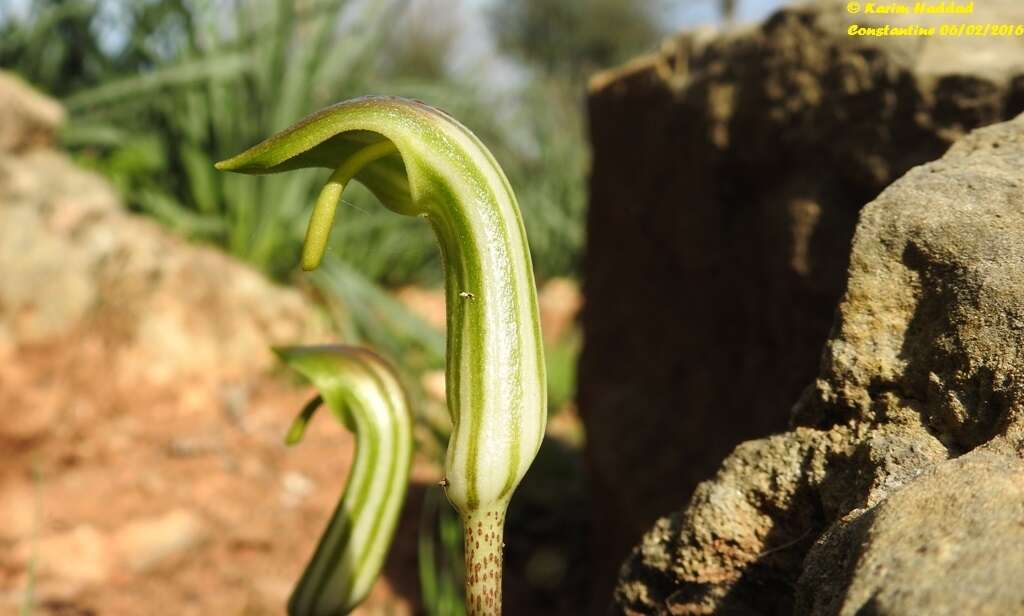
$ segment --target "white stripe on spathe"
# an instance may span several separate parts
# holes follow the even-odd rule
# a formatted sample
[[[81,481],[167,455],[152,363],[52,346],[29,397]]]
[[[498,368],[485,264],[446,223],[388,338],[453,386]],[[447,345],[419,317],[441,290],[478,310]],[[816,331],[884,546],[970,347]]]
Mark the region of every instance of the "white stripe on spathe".
[[[498,355],[515,352],[522,365],[511,376],[520,378],[510,381],[507,374],[499,370],[492,371],[485,390],[495,399],[490,403],[499,406],[513,397],[512,386],[523,385],[522,374],[539,374],[534,383],[544,384],[543,367],[537,360],[540,342],[538,326],[531,326],[530,301],[520,301],[525,297],[535,303],[532,268],[522,220],[507,180],[486,148],[462,126],[450,121],[444,131],[449,151],[463,151],[474,157],[485,158],[492,164],[480,166],[480,175],[500,209],[497,221],[486,218],[495,213],[483,208],[468,207],[464,209],[474,221],[473,227],[480,230],[482,244],[492,246],[501,242],[503,236],[511,239],[504,246],[510,253],[509,258],[483,265],[486,272],[503,272],[502,278],[513,281],[517,287],[511,294],[507,288],[497,288],[494,297],[482,298],[490,303],[488,323],[498,321],[511,312],[510,303],[517,300],[521,308],[518,323],[488,331],[493,334],[488,341],[489,352],[484,354],[483,363]],[[514,430],[521,430],[518,441],[520,462],[516,471],[516,484],[524,474],[539,447],[545,421],[526,421],[517,426],[508,425],[509,412],[486,413],[477,439],[492,446],[481,452],[476,465],[477,469],[479,499],[483,503],[495,502],[505,487],[505,479],[498,470],[507,468],[511,442],[507,435]],[[530,408],[546,410],[545,390],[542,386],[531,390],[527,387],[521,390],[523,412]],[[469,204],[480,203],[480,195],[475,186],[467,186],[468,190],[459,196],[459,201]],[[458,435],[460,440],[474,437],[469,433],[469,422],[464,422]],[[467,374],[475,360],[464,358],[463,374]],[[463,401],[470,400],[465,385],[460,393]],[[531,337],[521,335],[532,329],[538,335]],[[466,472],[464,467],[457,466],[448,471]]]

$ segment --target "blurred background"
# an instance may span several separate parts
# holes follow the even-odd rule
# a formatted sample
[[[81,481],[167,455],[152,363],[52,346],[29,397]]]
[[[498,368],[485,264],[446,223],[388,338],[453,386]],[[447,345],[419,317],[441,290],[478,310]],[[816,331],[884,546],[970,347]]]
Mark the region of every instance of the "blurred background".
[[[385,211],[357,184],[346,192],[324,268],[310,276],[297,272],[298,255],[310,206],[325,177],[320,170],[257,178],[216,173],[212,165],[332,102],[369,93],[409,96],[446,109],[490,146],[517,191],[531,243],[548,354],[551,435],[509,512],[506,595],[509,614],[571,614],[585,601],[591,527],[582,461],[583,431],[574,406],[576,361],[582,341],[575,319],[583,303],[579,282],[589,161],[584,105],[588,77],[659,46],[666,35],[702,25],[724,28],[762,18],[781,3],[777,0],[224,0],[0,0],[0,139],[6,149],[0,161],[0,240],[6,283],[0,333],[3,468],[0,479],[0,612],[27,614],[277,614],[340,493],[353,442],[341,429],[321,419],[301,446],[287,451],[281,443],[287,424],[311,392],[274,365],[266,349],[272,344],[336,340],[373,346],[400,366],[417,402],[419,454],[403,523],[383,579],[361,614],[461,614],[460,528],[435,486],[447,433],[443,396],[444,308],[438,252],[426,224]]]

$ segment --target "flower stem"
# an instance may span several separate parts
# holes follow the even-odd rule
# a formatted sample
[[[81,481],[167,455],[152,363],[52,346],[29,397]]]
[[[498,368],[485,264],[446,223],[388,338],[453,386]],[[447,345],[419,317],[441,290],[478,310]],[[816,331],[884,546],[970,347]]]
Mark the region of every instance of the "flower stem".
[[[505,504],[501,506],[469,512],[463,515],[465,543],[466,583],[466,598],[467,616],[493,616],[500,615],[502,610],[502,568],[503,530],[505,515]]]

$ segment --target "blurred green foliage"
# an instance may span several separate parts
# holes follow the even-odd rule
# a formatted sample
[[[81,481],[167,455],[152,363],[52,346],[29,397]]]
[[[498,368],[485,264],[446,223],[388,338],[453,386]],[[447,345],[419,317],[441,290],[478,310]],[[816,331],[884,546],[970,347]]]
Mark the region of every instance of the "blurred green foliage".
[[[563,339],[546,346],[545,350],[548,386],[548,405],[551,413],[558,413],[575,398],[576,388],[576,376],[577,360],[582,342],[579,333],[575,331]]]
[[[578,108],[564,104],[552,87],[481,88],[479,73],[457,75],[449,69],[458,26],[455,2],[439,0],[411,3],[406,0],[306,0],[165,1],[40,0],[31,4],[26,19],[7,15],[0,19],[0,65],[14,69],[39,87],[62,98],[72,115],[63,139],[82,161],[111,177],[132,207],[150,214],[186,236],[218,244],[279,280],[293,273],[307,213],[324,174],[314,171],[255,179],[215,173],[211,164],[247,147],[309,113],[338,100],[368,93],[389,93],[422,99],[456,115],[491,147],[518,190],[539,277],[575,273],[582,244],[583,180],[587,160]],[[439,257],[427,225],[383,211],[366,191],[351,191],[333,237],[332,253],[366,278],[389,285],[440,281]],[[428,19],[432,15],[451,15],[451,19]]]
[[[491,20],[500,46],[547,73],[570,82],[578,81],[594,70],[612,66],[641,51],[655,47],[663,33],[661,14],[666,8],[657,0],[558,0],[518,0],[496,3],[491,11]]]
[[[418,570],[423,597],[423,603],[431,616],[464,616],[466,612],[463,597],[464,575],[464,561],[462,557],[463,541],[462,524],[456,512],[444,502],[445,498],[441,488],[437,486],[430,486],[426,490],[418,535]]]

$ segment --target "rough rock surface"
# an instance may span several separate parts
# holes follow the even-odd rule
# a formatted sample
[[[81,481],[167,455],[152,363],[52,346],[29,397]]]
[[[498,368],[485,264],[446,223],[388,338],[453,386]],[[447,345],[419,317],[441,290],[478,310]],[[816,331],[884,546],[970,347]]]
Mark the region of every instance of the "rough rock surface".
[[[579,405],[587,430],[589,477],[597,495],[594,600],[606,602],[619,562],[656,517],[680,506],[738,442],[785,429],[792,404],[815,375],[841,292],[858,210],[912,167],[939,158],[954,140],[976,127],[1008,119],[1024,109],[1024,48],[1018,38],[908,38],[847,36],[848,25],[900,24],[899,16],[850,16],[841,0],[781,10],[758,27],[722,34],[694,32],[669,43],[663,52],[592,80],[589,107],[594,156],[585,265],[584,347],[579,372]],[[1013,0],[985,0],[967,20],[1024,24],[1024,4]],[[974,443],[992,427],[981,417],[955,437]],[[948,377],[963,367],[951,364],[937,371],[937,387],[950,388]],[[915,389],[928,388],[929,375],[915,364]],[[950,399],[944,420],[956,423],[961,402]],[[890,304],[911,293],[894,290]],[[932,17],[930,23],[949,23],[949,18]],[[971,370],[957,378],[981,378]]]
[[[127,378],[167,384],[181,378],[213,373],[227,378],[255,374],[271,365],[270,344],[299,343],[327,332],[312,306],[293,290],[276,287],[257,273],[210,248],[190,247],[155,224],[124,212],[111,188],[102,179],[73,165],[63,153],[40,149],[21,156],[0,155],[0,268],[5,274],[0,282],[0,345],[30,344],[62,337],[90,335],[102,331],[118,352],[107,358],[114,372]]]
[[[1024,593],[1018,584],[1024,565],[1024,515],[1024,464],[1014,452],[1000,453],[979,449],[937,467],[849,523],[838,524],[810,551],[798,587],[796,614],[862,614],[999,615],[1019,613],[1024,605]]]
[[[1024,559],[1019,548],[1024,542],[1024,245],[1024,114],[1012,121],[976,130],[956,143],[941,160],[913,168],[863,209],[853,242],[846,290],[824,353],[820,373],[794,406],[794,430],[742,444],[727,458],[714,478],[699,485],[685,510],[659,521],[625,562],[615,596],[617,614],[789,614],[828,615],[1018,614],[1024,605]]]
[[[49,146],[53,144],[57,130],[63,122],[65,115],[63,108],[56,102],[40,94],[19,78],[9,73],[0,72],[0,152],[14,152],[25,151],[33,148]]]

